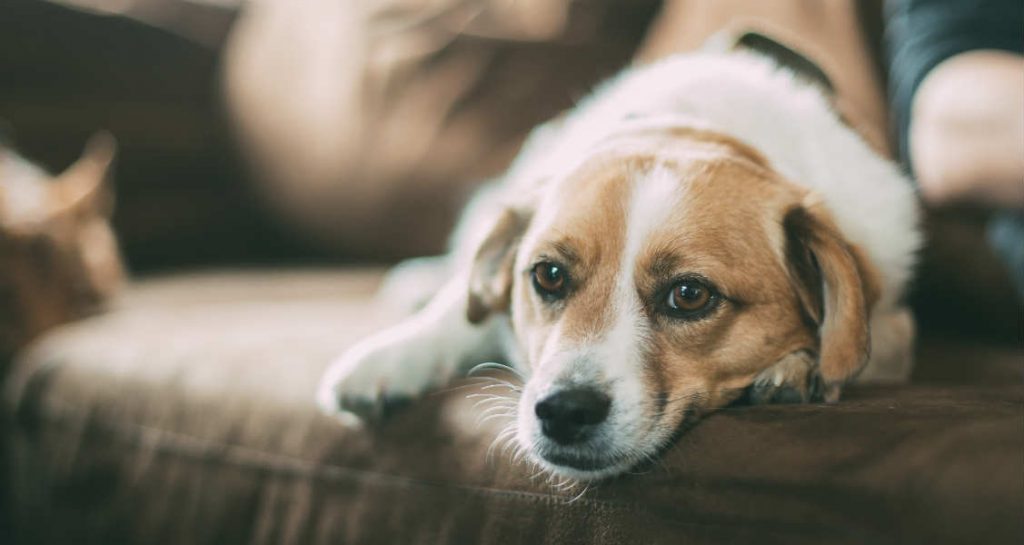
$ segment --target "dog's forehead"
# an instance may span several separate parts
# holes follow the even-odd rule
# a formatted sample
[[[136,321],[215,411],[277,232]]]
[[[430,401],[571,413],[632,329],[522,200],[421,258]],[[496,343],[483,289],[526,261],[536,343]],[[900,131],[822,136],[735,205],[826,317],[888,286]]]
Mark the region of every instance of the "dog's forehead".
[[[657,254],[674,248],[688,247],[695,252],[724,260],[746,250],[747,258],[753,258],[777,243],[764,240],[766,220],[779,208],[776,184],[769,171],[753,163],[724,154],[717,150],[696,149],[688,153],[659,154],[649,153],[610,153],[587,162],[557,184],[542,206],[526,240],[528,249],[553,245],[571,249],[577,256],[602,261],[608,253]]]

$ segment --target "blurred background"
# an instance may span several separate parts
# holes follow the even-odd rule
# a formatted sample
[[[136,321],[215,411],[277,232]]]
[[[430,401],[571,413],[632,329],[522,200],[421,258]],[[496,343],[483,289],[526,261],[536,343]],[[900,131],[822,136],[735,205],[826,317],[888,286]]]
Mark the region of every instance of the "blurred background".
[[[138,274],[168,268],[236,264],[382,261],[440,251],[457,209],[474,183],[500,172],[528,128],[564,109],[629,59],[658,3],[576,3],[572,33],[564,34],[568,2],[493,2],[507,13],[490,14],[501,23],[482,20],[471,2],[252,2],[244,16],[242,0],[12,0],[4,3],[0,32],[0,114],[7,140],[24,156],[57,173],[77,159],[88,136],[101,128],[112,132],[120,146],[113,181],[117,204],[112,221],[130,269]],[[381,21],[370,38],[357,22],[366,16]],[[476,141],[477,158],[462,160],[458,146]],[[371,132],[361,125],[385,107],[380,100],[392,101]],[[364,96],[353,96],[354,79],[367,77]],[[413,11],[416,18],[437,20],[430,28],[409,19]],[[429,62],[429,73],[408,73]],[[461,31],[470,19],[478,32]],[[433,140],[444,140],[444,149],[431,148]],[[540,66],[525,79],[522,70]]]
[[[393,0],[379,2],[198,0],[6,0],[0,18],[0,127],[10,147],[54,174],[77,159],[89,134],[107,129],[120,146],[111,180],[115,203],[112,222],[129,271],[138,274],[185,268],[231,265],[392,262],[400,258],[441,252],[458,210],[475,186],[504,169],[528,130],[571,105],[598,82],[621,68],[640,50],[657,51],[659,39],[648,34],[662,6],[660,1],[534,0],[507,1]],[[1020,323],[1010,283],[982,241],[987,211],[970,208],[935,214],[951,221],[938,227],[927,257],[956,266],[924,268],[918,291],[984,283],[968,297],[918,300],[928,311],[921,318],[1013,338]],[[861,74],[882,89],[886,78],[882,1],[855,2],[856,41],[864,50],[843,56],[841,73]],[[709,34],[710,15],[698,9],[667,47],[694,48]],[[862,110],[877,127],[884,113],[869,90]],[[981,320],[961,320],[962,314],[980,311]]]
[[[113,223],[130,269],[140,273],[171,267],[310,258],[316,254],[304,246],[301,237],[291,236],[262,207],[237,158],[220,94],[221,51],[241,3],[229,0],[169,1],[38,1],[12,0],[4,3],[0,20],[0,120],[8,141],[25,156],[54,172],[60,172],[77,159],[88,136],[100,129],[110,130],[120,145],[115,174],[111,179],[117,203]]]

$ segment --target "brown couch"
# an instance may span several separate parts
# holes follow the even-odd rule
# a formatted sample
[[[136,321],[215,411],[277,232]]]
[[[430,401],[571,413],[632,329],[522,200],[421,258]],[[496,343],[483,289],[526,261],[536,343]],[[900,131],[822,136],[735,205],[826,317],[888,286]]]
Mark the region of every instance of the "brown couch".
[[[255,269],[145,277],[132,283],[110,312],[51,331],[11,362],[2,362],[0,543],[31,544],[434,543],[1018,543],[1024,540],[1024,358],[1019,307],[977,254],[977,238],[966,237],[951,251],[933,245],[914,302],[924,328],[914,379],[905,386],[853,386],[840,404],[728,408],[704,420],[668,449],[658,463],[586,490],[557,488],[501,447],[489,450],[501,422],[480,423],[474,394],[487,381],[475,379],[428,396],[378,429],[348,428],[318,413],[312,402],[314,383],[330,358],[363,334],[395,318],[379,310],[371,299],[380,271],[367,269]],[[16,18],[0,18],[0,67],[18,69],[18,85],[0,86],[0,115],[13,121],[32,157],[57,163],[71,158],[85,133],[104,123],[123,139],[116,216],[130,265],[149,271],[178,266],[326,258],[300,245],[257,206],[239,174],[219,160],[227,147],[211,118],[213,52],[123,20],[82,15],[41,1],[11,0]],[[560,56],[531,46],[527,60],[578,58],[581,51],[611,59],[609,52],[576,35],[559,43]],[[573,0],[572,5],[633,29],[621,41],[632,41],[646,21],[634,21],[604,0]],[[380,255],[365,227],[338,235],[355,239],[346,257],[378,257],[410,251],[400,239]],[[523,61],[505,50],[494,55],[497,75]],[[173,86],[145,70],[156,53],[167,65],[160,71]],[[533,124],[523,108],[504,112],[522,126]],[[458,103],[469,109],[488,95],[473,92]],[[29,62],[11,51],[35,51],[39,62]],[[91,66],[106,67],[106,78],[90,79]],[[224,35],[221,27],[203,35],[210,44]],[[592,79],[600,73],[597,65],[578,69]],[[532,117],[557,105],[530,107]],[[517,135],[503,134],[507,147],[514,147]],[[491,39],[483,31],[468,38],[477,42]],[[519,42],[506,38],[493,40],[510,48]],[[66,159],[53,139],[66,140]]]
[[[672,446],[658,464],[586,490],[559,489],[499,448],[487,454],[500,423],[479,424],[473,394],[480,380],[432,394],[378,429],[350,429],[318,413],[312,402],[315,383],[326,362],[345,345],[390,318],[376,312],[369,296],[378,280],[376,271],[354,270],[188,274],[145,281],[131,288],[113,312],[54,331],[24,354],[8,380],[4,409],[12,420],[12,493],[18,543],[324,543],[822,543],[1019,543],[1024,536],[1024,395],[1022,350],[939,339],[922,341],[914,382],[904,386],[855,386],[839,405],[733,406],[706,419]]]

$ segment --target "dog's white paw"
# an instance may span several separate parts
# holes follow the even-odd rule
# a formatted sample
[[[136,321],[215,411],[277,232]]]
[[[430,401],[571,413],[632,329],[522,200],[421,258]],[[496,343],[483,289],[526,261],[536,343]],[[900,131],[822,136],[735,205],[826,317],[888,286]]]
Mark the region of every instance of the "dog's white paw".
[[[800,351],[788,355],[758,375],[749,389],[749,399],[752,404],[802,403],[812,401],[821,401],[828,393],[817,374],[817,366],[812,356],[806,352]]]
[[[448,381],[455,367],[438,356],[436,345],[431,338],[399,326],[370,338],[356,345],[342,355],[327,369],[318,388],[316,400],[321,411],[334,416],[347,412],[371,420],[383,418],[434,386]]]
[[[450,259],[446,256],[434,256],[409,259],[401,262],[389,271],[384,278],[376,296],[376,302],[384,308],[398,316],[411,315],[425,307],[451,277]]]

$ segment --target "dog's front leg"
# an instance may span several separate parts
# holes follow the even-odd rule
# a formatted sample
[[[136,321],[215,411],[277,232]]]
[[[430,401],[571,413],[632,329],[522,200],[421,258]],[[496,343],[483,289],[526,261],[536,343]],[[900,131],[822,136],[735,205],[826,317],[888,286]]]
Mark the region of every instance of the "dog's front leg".
[[[500,348],[500,316],[479,325],[471,324],[466,317],[468,295],[466,275],[458,275],[446,284],[423,309],[396,325],[380,332],[353,346],[329,366],[322,379],[317,392],[317,403],[324,412],[334,415],[344,411],[371,419],[385,417],[391,410],[430,389],[446,383],[467,366],[498,355]]]

